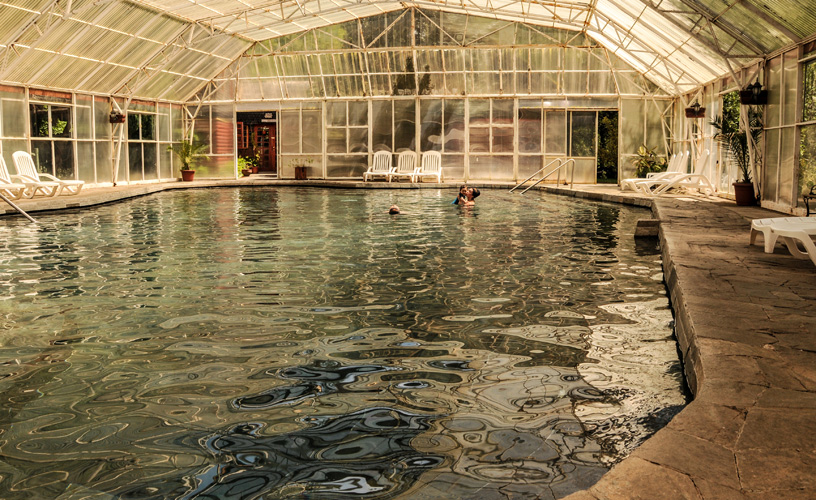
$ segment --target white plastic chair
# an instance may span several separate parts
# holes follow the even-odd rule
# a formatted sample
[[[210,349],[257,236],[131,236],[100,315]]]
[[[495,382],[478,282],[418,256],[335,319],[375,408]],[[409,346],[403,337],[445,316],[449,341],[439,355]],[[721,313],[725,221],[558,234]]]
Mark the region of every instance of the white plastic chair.
[[[0,156],[0,192],[10,199],[15,200],[19,199],[26,195],[26,190],[30,187],[24,184],[12,181],[12,177],[9,173],[5,162],[2,156]]]
[[[370,165],[368,169],[363,175],[365,183],[370,178],[374,178],[380,176],[387,179],[392,170],[392,154],[388,151],[378,151],[374,153],[372,165]]]
[[[49,187],[54,188],[54,192],[46,195],[55,196],[64,193],[71,195],[78,195],[84,185],[84,181],[78,180],[62,180],[50,174],[38,172],[30,154],[25,151],[18,151],[12,154],[18,176],[23,180],[29,180]],[[44,191],[44,188],[39,187],[31,192],[31,197],[38,191]]]
[[[421,165],[415,177],[417,181],[421,182],[423,177],[435,177],[437,182],[442,182],[441,154],[437,151],[427,151],[422,154]]]
[[[408,150],[399,153],[397,166],[395,170],[389,173],[388,178],[389,182],[395,178],[408,178],[411,182],[415,182],[416,176],[418,172],[418,168],[416,164],[416,152]]]

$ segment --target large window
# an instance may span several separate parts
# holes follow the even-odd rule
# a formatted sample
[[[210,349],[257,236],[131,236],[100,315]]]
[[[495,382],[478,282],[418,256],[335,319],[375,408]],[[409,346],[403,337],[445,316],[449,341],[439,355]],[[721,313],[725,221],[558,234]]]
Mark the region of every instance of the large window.
[[[155,114],[144,112],[129,112],[127,117],[128,131],[128,154],[129,180],[133,181],[158,179],[157,148],[155,129]]]
[[[809,193],[811,189],[816,183],[816,58],[803,64],[803,103],[802,120],[803,124],[800,130],[799,170],[798,189],[799,195]],[[816,47],[814,47],[813,53],[816,54]],[[802,204],[800,195],[798,202]]]
[[[76,178],[74,167],[73,128],[72,103],[71,94],[47,91],[31,90],[29,97],[31,152],[39,172],[55,175],[60,178],[72,179]]]

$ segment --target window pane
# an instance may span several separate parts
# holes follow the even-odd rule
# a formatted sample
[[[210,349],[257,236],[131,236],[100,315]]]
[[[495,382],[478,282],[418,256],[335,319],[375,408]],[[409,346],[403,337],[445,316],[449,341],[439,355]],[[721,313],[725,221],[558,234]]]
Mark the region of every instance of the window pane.
[[[505,99],[498,100],[493,100],[493,105],[492,124],[513,125],[513,100]]]
[[[415,105],[413,100],[408,101],[394,101],[394,142],[395,152],[399,152],[405,149],[414,150],[415,134]]]
[[[142,171],[142,144],[138,143],[133,143],[128,145],[129,175],[129,181],[138,181],[143,180]]]
[[[582,157],[595,156],[595,112],[571,112],[571,155]]]
[[[489,128],[481,127],[470,129],[470,137],[469,152],[482,152],[486,153],[489,152]]]
[[[141,122],[142,140],[155,140],[155,115],[141,115]]]
[[[392,128],[393,124],[392,105],[392,101],[376,101],[372,103],[372,145],[373,151],[392,151]]]
[[[52,156],[51,141],[32,141],[32,156],[39,172],[54,174]]]
[[[445,100],[444,119],[444,136],[443,145],[444,151],[448,153],[454,152],[463,153],[465,146],[465,137],[464,132],[465,128],[464,109],[464,100]]]
[[[542,113],[540,109],[534,108],[519,108],[519,153],[537,153],[541,152],[541,145]]]
[[[566,113],[563,109],[558,111],[550,111],[546,112],[546,120],[545,141],[547,154],[566,154]]]
[[[490,115],[490,100],[482,99],[480,100],[470,100],[470,126],[477,126],[481,125],[485,126],[489,125]]]
[[[421,132],[420,151],[427,151],[431,150],[442,151],[442,116],[443,102],[440,100],[422,100],[420,104],[421,110]]]
[[[71,138],[72,133],[71,107],[53,106],[51,108],[51,119],[52,137],[62,137]]]
[[[128,135],[128,139],[133,140],[140,140],[140,115],[131,113],[127,115]]]
[[[349,128],[348,130],[349,152],[354,153],[359,153],[368,152],[368,128],[358,127],[360,128]]]
[[[282,110],[280,113],[280,130],[281,134],[280,147],[280,152],[284,154],[293,153],[300,153],[300,135],[299,112],[296,108],[295,110]]]
[[[803,67],[803,112],[802,121],[809,121],[816,120],[816,60],[806,63]]]
[[[493,147],[492,151],[495,153],[513,153],[513,138],[514,136],[512,127],[493,127]]]
[[[73,142],[67,141],[54,141],[54,160],[55,174],[58,178],[65,179],[75,179],[74,166]]]
[[[304,109],[302,112],[302,130],[307,131],[303,138],[302,143],[303,153],[321,153],[322,149],[322,137],[321,114],[320,110],[308,110]]]
[[[143,144],[143,152],[144,156],[143,160],[145,179],[158,179],[157,157],[156,146],[158,146],[155,143],[151,144]]]
[[[810,125],[801,128],[801,140],[799,164],[799,178],[798,182],[799,188],[798,194],[804,194],[809,193],[812,186],[816,185],[816,125]],[[802,204],[801,196],[797,196],[800,207]]]
[[[49,105],[32,104],[30,117],[31,125],[31,133],[32,137],[49,137],[48,112]]]

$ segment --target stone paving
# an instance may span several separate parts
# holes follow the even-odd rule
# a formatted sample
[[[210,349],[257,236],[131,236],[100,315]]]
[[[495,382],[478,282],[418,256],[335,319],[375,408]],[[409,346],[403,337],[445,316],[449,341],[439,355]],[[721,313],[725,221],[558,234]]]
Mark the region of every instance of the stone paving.
[[[773,254],[764,254],[762,246],[748,245],[750,219],[786,215],[756,207],[738,207],[728,200],[682,196],[654,199],[619,192],[616,186],[577,186],[573,188],[548,186],[543,189],[557,194],[651,207],[652,217],[659,220],[665,277],[675,313],[676,329],[688,383],[695,399],[668,424],[588,490],[568,496],[568,500],[639,499],[816,499],[816,310],[816,267],[808,260],[794,259],[780,243]],[[154,184],[85,189],[80,196],[20,201],[20,207],[35,214],[42,210],[73,209],[168,189],[247,185],[292,184],[296,182],[253,179]],[[421,185],[349,182],[297,181],[297,185],[380,188],[439,188],[438,184]],[[459,183],[446,183],[441,186],[455,188]],[[4,214],[15,213],[7,207]]]

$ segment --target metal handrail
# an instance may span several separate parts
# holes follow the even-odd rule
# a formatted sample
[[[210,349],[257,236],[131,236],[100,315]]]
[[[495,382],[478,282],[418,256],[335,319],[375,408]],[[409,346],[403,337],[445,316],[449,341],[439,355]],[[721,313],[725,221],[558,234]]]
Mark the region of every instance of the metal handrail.
[[[34,219],[19,207],[15,204],[0,191],[0,198],[8,204],[18,212],[23,215],[27,218],[32,222],[36,223],[38,222]]]
[[[530,176],[512,188],[511,188],[509,192],[512,192],[534,177],[554,163],[557,162],[561,163],[562,159],[558,158],[553,160]],[[556,170],[561,167],[560,166],[556,168]]]
[[[574,174],[575,160],[571,158],[564,162],[560,165],[527,188],[520,192],[520,194],[523,194],[530,189],[546,179],[554,173],[558,172],[557,184],[560,184],[560,172],[562,168],[568,165],[572,164],[570,184],[570,189],[574,188],[573,187],[574,181]]]

